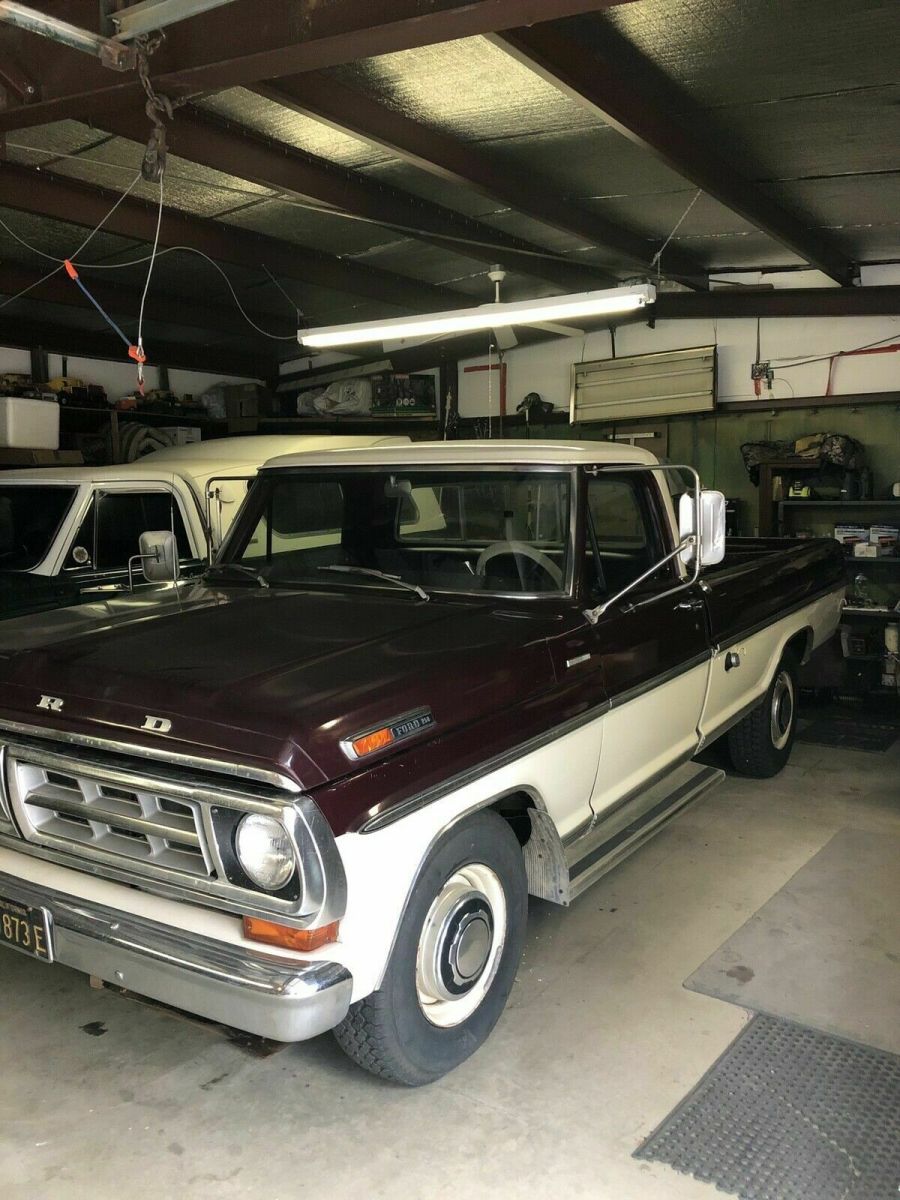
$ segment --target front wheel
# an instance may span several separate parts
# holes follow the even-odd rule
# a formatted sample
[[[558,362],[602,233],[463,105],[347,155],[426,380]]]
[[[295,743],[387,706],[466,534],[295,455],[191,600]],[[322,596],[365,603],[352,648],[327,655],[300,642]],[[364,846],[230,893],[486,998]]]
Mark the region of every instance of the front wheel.
[[[734,769],[740,773],[755,778],[769,778],[779,773],[788,762],[796,730],[797,712],[797,659],[789,652],[784,655],[762,702],[728,733],[728,751]]]
[[[505,1007],[523,951],[527,912],[527,883],[521,846],[507,823],[495,812],[481,812],[465,820],[442,839],[426,859],[403,917],[380,990],[354,1005],[334,1034],[347,1054],[367,1070],[393,1081],[415,1087],[436,1080],[470,1056],[487,1038]]]

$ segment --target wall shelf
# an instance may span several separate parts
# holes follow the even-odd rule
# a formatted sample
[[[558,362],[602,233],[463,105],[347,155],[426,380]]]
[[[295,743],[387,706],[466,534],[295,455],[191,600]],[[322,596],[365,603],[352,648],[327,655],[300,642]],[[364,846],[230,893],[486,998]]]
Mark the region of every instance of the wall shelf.
[[[896,621],[900,622],[900,612],[894,610],[857,608],[853,606],[847,606],[841,610],[841,622],[847,618],[859,618],[865,620]]]
[[[863,508],[872,507],[879,508],[896,506],[900,509],[900,499],[895,498],[856,500],[847,500],[838,498],[833,500],[825,499],[788,498],[778,502],[779,508],[786,505],[797,506],[842,507],[858,507]]]

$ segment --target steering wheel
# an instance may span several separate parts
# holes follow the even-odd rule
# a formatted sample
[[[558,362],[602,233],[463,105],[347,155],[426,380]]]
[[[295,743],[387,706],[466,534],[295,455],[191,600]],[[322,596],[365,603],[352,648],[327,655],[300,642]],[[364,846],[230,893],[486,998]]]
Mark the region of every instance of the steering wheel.
[[[527,542],[511,540],[502,540],[493,543],[485,548],[479,556],[476,566],[476,576],[485,576],[488,562],[495,557],[502,555],[520,555],[531,560],[540,566],[552,579],[558,590],[562,589],[563,579],[561,570],[548,555]]]

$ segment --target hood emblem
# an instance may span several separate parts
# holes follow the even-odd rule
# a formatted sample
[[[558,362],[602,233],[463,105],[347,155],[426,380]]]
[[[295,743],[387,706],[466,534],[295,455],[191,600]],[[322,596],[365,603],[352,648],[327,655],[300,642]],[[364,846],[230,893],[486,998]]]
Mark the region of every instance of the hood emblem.
[[[64,706],[64,700],[61,698],[42,694],[35,707],[46,711],[61,712]]]
[[[171,719],[150,715],[146,715],[141,726],[143,730],[161,733],[167,733],[171,731],[172,723]]]
[[[402,715],[380,726],[370,728],[350,738],[342,740],[340,744],[343,751],[348,758],[355,760],[385,749],[397,742],[405,740],[433,727],[436,723],[432,711],[426,707]]]

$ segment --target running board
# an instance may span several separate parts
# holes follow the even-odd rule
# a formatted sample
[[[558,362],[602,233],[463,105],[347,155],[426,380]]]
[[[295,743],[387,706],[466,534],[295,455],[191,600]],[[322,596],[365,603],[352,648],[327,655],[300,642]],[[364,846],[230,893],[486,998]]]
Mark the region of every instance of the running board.
[[[679,767],[650,787],[616,808],[615,813],[565,849],[569,872],[568,901],[573,900],[604,874],[613,868],[680,812],[724,779],[726,773],[719,769],[690,762]]]

